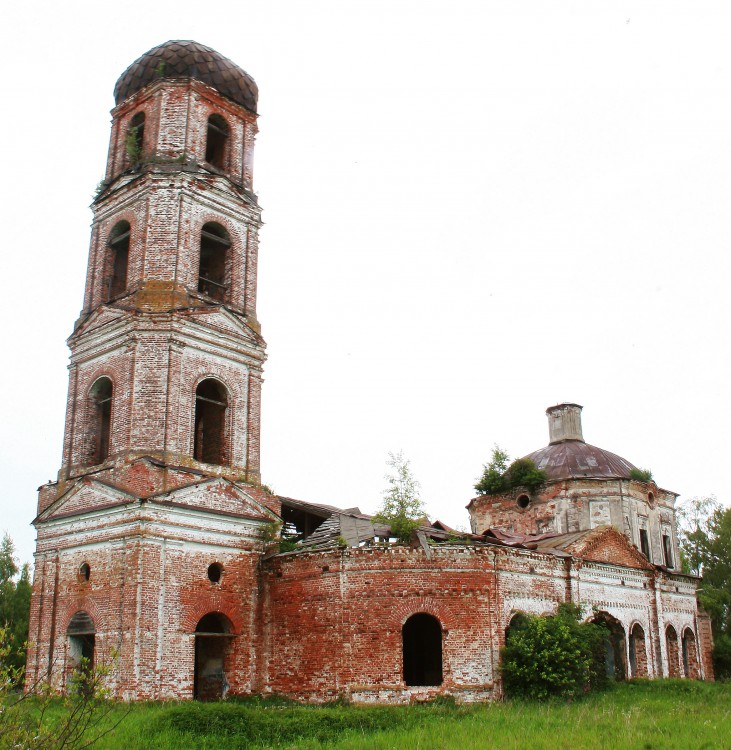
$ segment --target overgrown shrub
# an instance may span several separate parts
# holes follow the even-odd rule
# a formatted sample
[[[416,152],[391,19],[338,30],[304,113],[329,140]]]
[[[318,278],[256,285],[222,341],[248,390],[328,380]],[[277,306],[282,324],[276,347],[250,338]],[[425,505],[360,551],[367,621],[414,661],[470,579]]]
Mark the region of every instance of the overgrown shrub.
[[[653,478],[652,471],[648,469],[641,469],[633,467],[630,471],[629,474],[630,479],[640,481],[647,482],[652,481]]]
[[[538,469],[535,463],[531,459],[525,458],[514,460],[507,470],[507,478],[510,488],[525,487],[532,491],[536,490],[546,482],[546,473]]]
[[[490,462],[484,466],[482,475],[479,481],[474,485],[474,489],[481,494],[500,494],[519,487],[527,487],[532,493],[545,483],[547,477],[545,472],[538,469],[535,463],[529,458],[516,459],[508,467],[509,455],[502,449],[495,444]]]
[[[515,627],[510,628],[507,644],[502,651],[501,668],[506,694],[510,697],[544,700],[551,697],[574,697],[605,685],[607,680],[604,666],[605,646],[608,630],[601,624],[580,622],[580,606],[561,603],[555,616],[541,617],[523,615]]]

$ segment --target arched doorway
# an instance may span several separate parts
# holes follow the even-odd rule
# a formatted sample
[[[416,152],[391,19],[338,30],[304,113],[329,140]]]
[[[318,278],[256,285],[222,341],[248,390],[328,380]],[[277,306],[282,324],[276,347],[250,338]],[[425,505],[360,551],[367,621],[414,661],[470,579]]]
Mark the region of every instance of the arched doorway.
[[[634,678],[648,676],[646,647],[645,640],[645,634],[643,629],[637,622],[630,631],[629,642],[630,676]]]
[[[67,682],[92,672],[94,666],[95,644],[95,628],[94,623],[90,615],[84,611],[77,611],[71,619],[67,628],[66,633],[68,640],[68,657],[66,674]]]
[[[607,631],[605,639],[605,670],[608,678],[618,680],[624,680],[627,674],[626,663],[626,644],[624,628],[618,620],[605,612],[598,612],[593,619],[593,622],[604,625]]]
[[[404,624],[402,630],[403,654],[403,673],[404,681],[407,686],[440,686],[443,680],[442,661],[442,629],[439,620],[435,617],[426,613],[418,613],[411,616]]]
[[[670,624],[666,630],[666,646],[668,665],[668,677],[680,677],[680,669],[678,647],[678,639],[676,629]]]
[[[698,662],[698,657],[695,636],[693,632],[690,628],[686,628],[683,632],[682,641],[682,651],[684,672],[685,676],[691,679],[700,679],[700,672]]]
[[[528,622],[528,618],[525,613],[518,611],[512,615],[508,626],[505,630],[505,643],[507,645],[512,635],[524,628]]]
[[[228,688],[228,684],[225,673],[226,662],[229,651],[230,640],[233,636],[231,623],[226,616],[220,613],[208,613],[198,623],[195,632],[194,698],[204,701],[217,700],[223,698]]]

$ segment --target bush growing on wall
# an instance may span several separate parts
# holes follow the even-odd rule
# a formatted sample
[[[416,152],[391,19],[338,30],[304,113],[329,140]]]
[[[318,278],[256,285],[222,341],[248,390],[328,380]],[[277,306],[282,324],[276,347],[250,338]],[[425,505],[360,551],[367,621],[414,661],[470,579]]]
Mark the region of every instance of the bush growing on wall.
[[[475,490],[483,494],[499,494],[520,487],[527,487],[532,493],[546,482],[547,477],[545,472],[538,469],[535,463],[529,458],[516,459],[508,466],[509,456],[503,449],[495,444],[490,462],[483,467],[483,474],[474,486]]]
[[[602,624],[582,623],[580,617],[581,609],[577,605],[561,604],[555,616],[541,617],[522,615],[516,626],[509,629],[506,645],[502,651],[501,669],[506,693],[509,697],[516,697],[540,700],[552,697],[574,697],[603,686],[607,680],[605,670],[605,643],[609,633]]]

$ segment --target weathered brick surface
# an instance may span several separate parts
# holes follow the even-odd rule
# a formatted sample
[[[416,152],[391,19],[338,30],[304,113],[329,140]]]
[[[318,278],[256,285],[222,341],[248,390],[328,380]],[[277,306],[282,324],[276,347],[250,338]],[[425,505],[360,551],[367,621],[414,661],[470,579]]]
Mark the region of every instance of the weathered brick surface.
[[[634,674],[654,676],[682,673],[712,680],[710,623],[696,604],[697,579],[658,568],[637,551],[637,518],[646,518],[656,563],[663,527],[675,533],[672,495],[645,483],[581,480],[553,483],[521,509],[514,495],[474,499],[469,507],[474,531],[497,526],[526,533],[595,529],[559,551],[484,544],[433,546],[429,550],[392,545],[272,555],[270,540],[282,513],[281,501],[259,485],[260,406],[264,345],[256,316],[256,276],[260,211],[251,190],[256,117],[198,81],[159,79],[114,109],[106,184],[95,202],[84,307],[70,339],[71,364],[62,465],[57,482],[40,487],[36,526],[38,534],[27,669],[31,683],[50,672],[59,689],[75,667],[79,643],[67,630],[74,616],[84,612],[93,624],[95,659],[119,654],[109,684],[116,696],[132,699],[192,698],[195,688],[209,696],[222,687],[235,694],[276,692],[318,702],[344,694],[358,701],[408,702],[447,692],[466,702],[501,696],[499,662],[506,629],[516,612],[551,615],[561,602],[581,603],[586,619],[601,612],[621,629]],[[419,612],[435,617],[441,634],[443,683],[438,686],[406,686],[403,668],[403,625]],[[196,388],[207,377],[223,383],[227,401],[222,465],[203,464],[193,458]],[[201,227],[210,221],[223,226],[231,239],[224,305],[198,291]],[[109,236],[121,220],[130,224],[127,288],[110,300],[109,282],[113,267]],[[97,466],[95,382],[103,376],[113,383],[109,455]],[[214,112],[227,119],[230,135],[221,170],[204,163],[207,119]],[[133,165],[124,142],[133,116],[145,112],[142,160]],[[218,683],[202,680],[209,667],[222,677]],[[209,578],[210,565],[220,566],[220,580]]]

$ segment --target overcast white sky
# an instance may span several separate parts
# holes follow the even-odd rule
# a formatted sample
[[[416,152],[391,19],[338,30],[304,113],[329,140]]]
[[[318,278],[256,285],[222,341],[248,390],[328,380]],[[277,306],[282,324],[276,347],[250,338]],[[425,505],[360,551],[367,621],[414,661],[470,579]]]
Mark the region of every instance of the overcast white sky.
[[[254,178],[266,224],[261,233],[259,316],[269,348],[264,383],[262,476],[279,494],[372,511],[379,505],[388,451],[405,451],[432,517],[463,525],[473,484],[496,442],[517,457],[547,444],[546,406],[567,400],[583,404],[585,439],[652,470],[658,483],[687,497],[711,493],[728,502],[729,328],[731,152],[731,4],[725,2],[429,0],[148,2],[99,3],[71,1],[4,5],[1,139],[5,176],[1,184],[3,306],[2,520],[24,561],[32,556],[37,487],[59,471],[67,381],[66,338],[81,307],[88,248],[91,196],[104,171],[114,82],[127,66],[148,49],[168,39],[196,39],[246,68],[260,86],[260,126]]]

